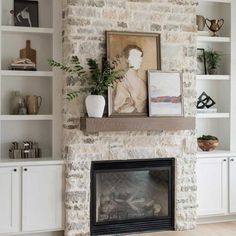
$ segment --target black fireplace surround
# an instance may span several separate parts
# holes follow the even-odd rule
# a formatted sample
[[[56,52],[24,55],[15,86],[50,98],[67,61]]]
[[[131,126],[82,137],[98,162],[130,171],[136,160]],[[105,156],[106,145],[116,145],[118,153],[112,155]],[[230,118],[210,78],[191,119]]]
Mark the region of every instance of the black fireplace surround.
[[[159,158],[157,159],[115,161],[95,161],[91,163],[91,188],[90,211],[90,227],[91,235],[101,235],[112,234],[131,233],[149,231],[174,230],[175,204],[175,158]]]

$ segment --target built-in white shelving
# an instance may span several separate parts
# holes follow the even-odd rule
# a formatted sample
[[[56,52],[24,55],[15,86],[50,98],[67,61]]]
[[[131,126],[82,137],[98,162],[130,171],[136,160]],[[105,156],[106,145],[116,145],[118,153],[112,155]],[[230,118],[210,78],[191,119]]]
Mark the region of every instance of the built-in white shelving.
[[[8,155],[8,151],[12,141],[21,142],[27,140],[37,141],[42,151],[42,160],[47,157],[49,159],[56,160],[61,158],[61,102],[61,86],[62,88],[61,73],[57,70],[52,70],[48,63],[48,59],[52,58],[60,61],[62,55],[61,34],[61,4],[56,0],[38,0],[39,27],[22,27],[10,25],[11,19],[10,11],[14,5],[14,0],[0,0],[1,13],[0,16],[0,51],[1,55],[0,74],[0,134],[0,161],[9,161],[14,162],[14,160],[9,160]],[[42,97],[42,104],[37,115],[12,115],[10,107],[12,91],[19,91],[23,96],[34,95]],[[25,48],[27,39],[31,41],[31,48],[35,49],[37,53],[37,71],[24,71],[8,70],[10,64],[12,60],[19,58],[19,53],[21,49]]]
[[[64,224],[63,200],[64,192],[64,162],[61,155],[62,140],[62,131],[61,127],[62,121],[61,112],[62,98],[61,94],[62,86],[62,73],[58,70],[54,70],[49,66],[48,59],[52,58],[61,62],[62,54],[61,25],[62,25],[62,1],[54,0],[37,0],[38,10],[38,19],[39,27],[27,27],[13,26],[14,20],[10,12],[14,7],[14,0],[0,0],[0,119],[0,144],[1,200],[0,209],[5,209],[0,212],[0,217],[2,224],[0,224],[0,235],[25,235],[26,233],[30,235],[39,233],[43,236],[53,235],[57,236],[63,234]],[[19,91],[25,101],[27,101],[27,96],[32,95],[37,96],[40,101],[41,106],[37,115],[12,115],[12,98],[15,91]],[[23,142],[30,141],[37,142],[42,158],[27,159],[9,159],[9,150],[12,146],[12,142]],[[26,40],[30,40],[31,48],[36,50],[36,63],[37,71],[9,70],[9,64],[20,57],[20,50],[26,48]],[[47,206],[49,197],[54,202],[52,208]],[[25,189],[26,185],[32,186],[32,192]],[[32,200],[33,205],[28,206],[30,199]],[[32,13],[30,11],[30,17],[33,23]],[[33,214],[29,213],[28,209],[32,210]],[[18,151],[19,154],[25,151]],[[36,185],[37,191],[34,190]],[[25,180],[26,175],[28,180]]]
[[[210,36],[212,33],[208,35],[209,29],[205,26],[204,32],[199,32],[197,39],[197,48],[202,48],[206,50],[212,49],[222,54],[222,58],[217,75],[212,75],[206,74],[196,76],[197,86],[197,96],[200,96],[204,92],[212,98],[216,103],[213,108],[217,108],[217,113],[199,113],[196,115],[197,119],[196,123],[197,135],[198,137],[202,135],[212,135],[218,137],[220,143],[215,152],[200,152],[202,157],[204,155],[214,157],[214,154],[218,155],[226,152],[223,150],[228,150],[228,153],[233,150],[231,131],[231,126],[233,114],[232,111],[232,97],[231,88],[234,78],[232,74],[234,67],[232,63],[232,53],[231,46],[234,40],[232,33],[231,8],[231,0],[200,0],[197,9],[197,15],[201,15],[209,19],[224,19],[224,24],[220,31],[217,33],[217,37]]]
[[[235,65],[236,59],[236,33],[235,29],[236,15],[236,1],[230,0],[199,0],[197,11],[197,15],[200,15],[211,20],[215,19],[218,20],[223,19],[224,23],[220,31],[217,33],[218,37],[211,37],[208,29],[205,27],[204,32],[198,32],[197,41],[197,48],[201,49],[217,51],[223,56],[218,69],[218,75],[196,75],[197,96],[199,96],[204,92],[208,95],[215,101],[215,105],[211,107],[216,109],[218,113],[198,113],[196,121],[197,136],[208,135],[216,136],[219,140],[219,144],[214,151],[202,151],[198,147],[197,158],[198,156],[196,172],[197,173],[198,217],[202,218],[202,222],[212,221],[211,222],[227,221],[236,217],[235,198],[236,189],[235,184],[236,179],[234,175],[236,167],[235,163],[236,159],[236,99],[235,95],[236,81],[236,69]],[[215,197],[210,205],[209,202],[212,199],[211,194]]]

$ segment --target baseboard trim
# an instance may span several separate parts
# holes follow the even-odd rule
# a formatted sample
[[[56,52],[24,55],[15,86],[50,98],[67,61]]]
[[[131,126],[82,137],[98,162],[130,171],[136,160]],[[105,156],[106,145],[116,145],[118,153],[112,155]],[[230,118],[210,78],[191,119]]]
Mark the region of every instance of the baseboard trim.
[[[236,221],[236,215],[225,215],[223,216],[219,216],[203,217],[199,217],[197,220],[197,224],[202,224],[217,223],[225,222]]]

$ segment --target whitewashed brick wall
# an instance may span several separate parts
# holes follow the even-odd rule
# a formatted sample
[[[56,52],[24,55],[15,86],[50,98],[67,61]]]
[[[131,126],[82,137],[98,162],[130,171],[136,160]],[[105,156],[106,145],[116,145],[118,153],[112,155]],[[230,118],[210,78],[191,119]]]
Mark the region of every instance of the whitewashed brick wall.
[[[89,235],[90,164],[92,160],[137,159],[163,157],[177,157],[176,201],[176,230],[185,230],[194,228],[196,221],[196,177],[195,173],[196,155],[196,140],[195,131],[161,132],[129,132],[85,134],[79,131],[79,117],[85,115],[84,97],[80,96],[75,102],[65,102],[63,110],[64,120],[64,145],[65,157],[67,161],[66,186],[66,236]],[[84,66],[86,58],[90,57],[100,59],[105,55],[105,30],[112,30],[142,32],[157,32],[161,34],[162,69],[166,71],[176,70],[183,73],[183,88],[185,116],[195,116],[196,88],[195,79],[196,31],[195,23],[196,7],[196,2],[192,0],[64,0],[63,20],[64,24],[63,34],[64,56],[65,63],[73,55],[78,55]],[[80,84],[66,76],[64,86],[64,92],[70,89],[78,89]]]

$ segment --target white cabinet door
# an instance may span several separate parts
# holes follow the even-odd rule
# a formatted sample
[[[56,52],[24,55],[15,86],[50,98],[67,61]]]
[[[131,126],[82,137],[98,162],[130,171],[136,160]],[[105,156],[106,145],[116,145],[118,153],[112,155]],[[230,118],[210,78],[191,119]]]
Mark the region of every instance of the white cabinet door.
[[[230,158],[230,163],[229,172],[230,170],[229,177],[229,183],[230,203],[229,205],[230,213],[236,213],[236,158]]]
[[[16,167],[0,167],[0,233],[9,233],[18,232],[20,229],[20,215],[19,211],[20,203],[20,188],[19,190],[20,180],[19,169]]]
[[[227,172],[228,158],[199,158],[197,161],[197,185],[198,207],[198,216],[221,215],[227,213],[227,201],[228,193],[227,183],[228,181],[227,176],[228,170]]]
[[[64,170],[64,166],[60,165],[53,165],[49,166],[31,166],[23,167],[22,172],[23,176],[22,185],[22,230],[26,232],[27,231],[44,230],[55,230],[63,228],[63,206],[64,202],[63,200]]]

